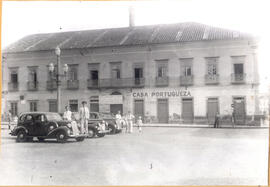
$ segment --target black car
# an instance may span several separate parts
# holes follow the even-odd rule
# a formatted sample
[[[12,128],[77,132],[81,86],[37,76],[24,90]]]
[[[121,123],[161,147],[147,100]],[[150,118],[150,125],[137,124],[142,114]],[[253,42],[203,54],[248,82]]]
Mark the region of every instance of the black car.
[[[57,139],[57,141],[62,143],[66,142],[68,138],[74,138],[78,141],[83,141],[85,137],[85,135],[79,134],[74,135],[72,128],[71,122],[63,120],[61,116],[57,113],[47,112],[25,112],[27,113],[22,113],[19,117],[17,125],[11,132],[10,134],[13,136],[17,136],[17,142],[19,142],[32,141],[34,137],[37,137],[39,141],[43,141],[46,139]]]

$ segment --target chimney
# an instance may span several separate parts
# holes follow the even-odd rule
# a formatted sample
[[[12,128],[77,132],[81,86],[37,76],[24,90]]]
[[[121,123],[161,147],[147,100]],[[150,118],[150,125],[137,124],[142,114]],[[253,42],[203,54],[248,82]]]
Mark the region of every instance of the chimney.
[[[130,6],[129,9],[129,27],[134,27],[135,26],[134,21],[134,10],[132,6]]]

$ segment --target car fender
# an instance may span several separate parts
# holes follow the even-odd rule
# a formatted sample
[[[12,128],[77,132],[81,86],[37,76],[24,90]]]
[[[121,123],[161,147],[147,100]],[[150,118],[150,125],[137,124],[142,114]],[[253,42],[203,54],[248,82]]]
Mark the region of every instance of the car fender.
[[[58,127],[50,131],[47,136],[50,137],[55,136],[59,131],[63,131],[67,133],[68,136],[67,130],[68,131],[69,130],[68,127],[64,126],[59,126],[61,127]]]
[[[28,131],[25,127],[21,126],[18,126],[18,128],[17,126],[15,130],[14,128],[14,133],[11,134],[17,135],[17,134],[20,130],[24,130],[28,135]]]

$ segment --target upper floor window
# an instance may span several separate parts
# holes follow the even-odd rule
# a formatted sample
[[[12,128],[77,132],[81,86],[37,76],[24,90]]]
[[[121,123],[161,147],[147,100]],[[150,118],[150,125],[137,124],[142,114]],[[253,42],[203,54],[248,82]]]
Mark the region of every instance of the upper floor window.
[[[204,58],[206,59],[207,67],[207,75],[217,75],[218,73],[218,57],[206,57],[208,58]]]
[[[156,60],[157,66],[157,77],[167,77],[168,75],[167,76],[168,72],[168,60]]]
[[[182,58],[181,60],[180,58],[181,68],[181,72],[182,76],[187,77],[192,76],[193,72],[192,68],[193,62],[193,58]]]
[[[92,80],[98,80],[99,78],[99,64],[95,63],[96,64],[90,64],[88,65],[89,73],[89,79]]]
[[[78,65],[76,64],[71,64],[70,66],[69,64],[68,76],[68,80],[72,81],[73,80],[78,80]]]
[[[29,73],[28,80],[31,82],[37,82],[38,80],[37,71],[37,67],[28,67]]]
[[[242,64],[234,64],[234,73],[237,74],[244,74],[244,65]]]
[[[18,68],[10,68],[10,82],[13,83],[18,83]]]
[[[10,108],[12,116],[17,116],[18,114],[18,103],[16,102],[10,102]]]
[[[120,79],[121,77],[121,62],[111,62],[111,78],[116,79]]]
[[[57,112],[57,100],[50,100],[48,101],[49,105],[49,112]]]
[[[244,70],[245,56],[232,56],[231,59],[232,57],[233,69],[233,73],[239,75],[240,73],[240,75],[244,74]]]

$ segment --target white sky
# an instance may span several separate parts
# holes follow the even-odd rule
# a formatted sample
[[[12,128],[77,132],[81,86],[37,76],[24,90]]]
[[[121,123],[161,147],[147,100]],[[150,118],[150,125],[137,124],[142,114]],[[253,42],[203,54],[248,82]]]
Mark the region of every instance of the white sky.
[[[171,0],[161,1],[154,0],[150,1],[76,1],[59,2],[39,1],[33,2],[3,1],[2,18],[2,48],[29,34],[64,31],[88,29],[115,27],[124,27],[128,26],[128,9],[129,5],[133,5],[135,14],[135,25],[141,25],[165,23],[172,23],[193,21],[219,27],[248,32],[259,36],[261,40],[259,52],[260,71],[263,85],[270,80],[268,73],[270,66],[268,62],[268,50],[270,39],[270,28],[269,23],[270,13],[268,0]]]

